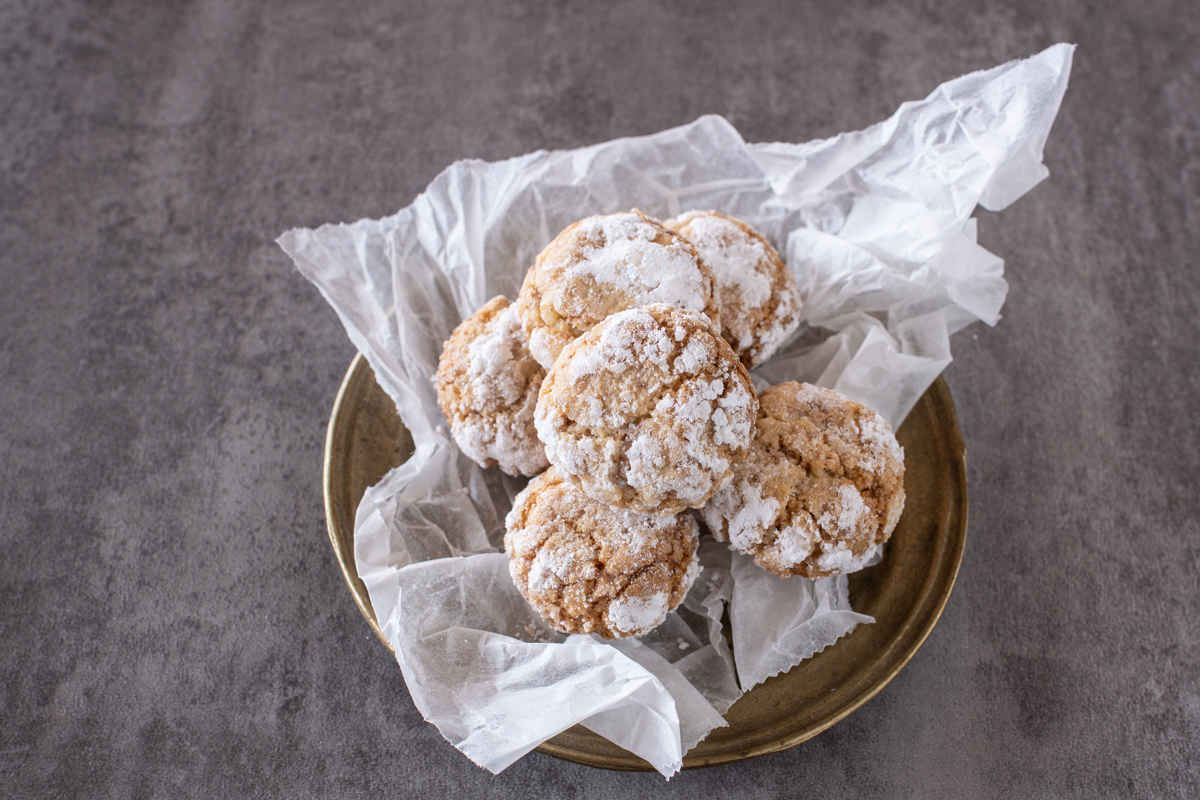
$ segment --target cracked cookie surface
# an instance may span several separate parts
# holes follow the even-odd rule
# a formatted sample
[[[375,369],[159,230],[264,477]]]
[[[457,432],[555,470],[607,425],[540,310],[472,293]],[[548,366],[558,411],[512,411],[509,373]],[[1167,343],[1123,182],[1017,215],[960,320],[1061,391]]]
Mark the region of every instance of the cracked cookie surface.
[[[743,458],[752,437],[758,402],[745,368],[705,315],[657,304],[616,313],[565,348],[543,383],[534,420],[549,459],[566,479],[576,482],[588,495],[618,507],[667,515],[702,506],[731,475],[734,464]]]
[[[713,211],[690,211],[664,223],[667,227],[680,233],[695,246],[700,257],[713,271],[719,310],[719,326],[721,334],[738,353],[744,365],[750,368],[766,361],[799,325],[802,308],[801,297],[793,276],[769,241],[759,232],[744,222]]]
[[[857,571],[890,538],[904,507],[904,454],[887,422],[872,410],[836,392],[806,384],[788,382],[762,391],[754,441],[746,458],[734,470],[733,478],[703,509],[702,516],[716,538],[749,555],[764,569],[782,576],[798,575],[813,579]]]
[[[683,237],[642,212],[636,211],[589,217],[564,229],[539,255],[527,273],[516,304],[533,356],[549,370],[563,348],[613,313],[658,302],[706,314],[712,321],[718,318],[712,271],[699,258],[693,245]]]
[[[506,519],[505,549],[510,557],[510,573],[521,594],[553,628],[564,633],[597,633],[609,639],[644,635],[663,622],[668,612],[678,606],[698,575],[698,526],[691,514],[660,516],[617,509],[589,497],[551,468],[533,480],[517,497]]]
[[[502,295],[491,300],[458,326],[444,346],[435,378],[439,404],[449,424],[454,441],[467,456],[483,467],[497,465],[507,474],[531,476],[543,471],[549,463],[534,426],[534,411],[545,371],[532,357],[514,308]]]

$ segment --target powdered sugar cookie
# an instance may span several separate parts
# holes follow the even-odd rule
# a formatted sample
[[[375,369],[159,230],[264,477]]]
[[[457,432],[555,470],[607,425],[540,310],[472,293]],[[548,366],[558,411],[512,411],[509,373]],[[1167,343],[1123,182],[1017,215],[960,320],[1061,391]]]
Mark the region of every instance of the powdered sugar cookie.
[[[531,356],[514,307],[503,296],[491,300],[472,316],[459,325],[444,346],[436,378],[439,405],[448,421],[454,441],[465,454],[481,466],[497,466],[510,475],[536,475],[548,466],[544,448],[537,436],[534,426],[534,411],[545,371]]]
[[[657,302],[706,314],[715,321],[718,317],[712,272],[697,256],[695,249],[686,239],[636,210],[626,213],[589,217],[566,228],[544,249],[526,275],[516,305],[534,357],[548,370],[566,345],[615,312]]]
[[[565,348],[543,383],[535,415],[536,428],[552,464],[595,499],[635,511],[665,514],[702,506],[725,481],[750,444],[758,404],[748,375],[738,358],[704,315],[655,304],[616,313]]]
[[[904,508],[904,454],[887,422],[872,410],[834,391],[789,381],[762,392],[753,446],[745,460],[735,467],[733,480],[713,497],[701,514],[716,538],[751,556],[764,569],[783,576],[798,575],[812,579],[857,571],[891,535]]]
[[[609,639],[644,635],[663,622],[668,612],[680,604],[699,572],[697,523],[689,513],[672,516],[649,515],[616,508],[589,498],[552,467],[534,480],[518,495],[506,520],[505,548],[510,557],[510,574],[523,596],[553,628],[565,633],[597,633]]]
[[[667,227],[679,232],[695,246],[701,258],[713,271],[720,314],[719,325],[721,334],[738,353],[744,365],[749,368],[766,361],[799,325],[802,301],[793,276],[768,240],[745,222],[711,211],[691,211],[665,223]]]

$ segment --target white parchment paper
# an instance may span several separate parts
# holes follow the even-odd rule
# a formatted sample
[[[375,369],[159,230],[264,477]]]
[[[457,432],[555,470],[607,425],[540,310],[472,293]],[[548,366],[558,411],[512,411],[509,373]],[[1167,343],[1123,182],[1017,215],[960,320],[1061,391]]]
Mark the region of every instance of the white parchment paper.
[[[637,208],[664,219],[693,208],[715,209],[753,223],[779,247],[806,297],[805,323],[791,344],[753,374],[758,387],[800,379],[837,389],[877,410],[897,426],[950,359],[949,335],[973,321],[995,324],[1006,294],[1002,260],[977,245],[974,208],[1002,209],[1046,177],[1042,149],[1066,87],[1074,47],[1059,44],[1033,57],[953,80],[869,129],[803,144],[747,144],[724,118],[709,115],[681,128],[571,151],[534,153],[497,163],[465,161],[451,165],[409,206],[387,219],[288,231],[278,241],[332,305],[413,435],[416,453],[365,494],[355,521],[355,558],[382,629],[393,645],[415,704],[447,739],[475,762],[497,773],[546,739],[579,722],[649,761],[666,777],[679,770],[684,752],[725,721],[720,716],[746,689],[810,656],[869,618],[849,609],[845,580],[776,579],[711,540],[701,545],[703,572],[684,603],[693,624],[673,612],[661,628],[640,641],[615,642],[554,633],[540,620],[513,587],[501,549],[504,517],[523,482],[480,468],[457,452],[437,404],[433,382],[442,345],[457,324],[498,293],[514,300],[526,270],[540,250],[565,226],[585,216]],[[719,623],[727,603],[730,607],[737,672]]]

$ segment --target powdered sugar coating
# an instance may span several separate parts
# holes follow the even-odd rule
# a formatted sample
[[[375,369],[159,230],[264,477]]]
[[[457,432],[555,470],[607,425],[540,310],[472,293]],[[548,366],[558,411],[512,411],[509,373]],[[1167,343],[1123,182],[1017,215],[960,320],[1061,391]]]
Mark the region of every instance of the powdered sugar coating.
[[[622,597],[611,602],[606,613],[606,622],[611,629],[618,631],[639,631],[638,635],[649,632],[665,619],[668,608],[668,595],[660,590],[648,598],[642,597]]]
[[[516,305],[534,357],[548,370],[565,346],[614,312],[658,302],[702,313],[716,321],[718,313],[711,270],[699,259],[692,244],[654,219],[636,211],[586,218],[565,229],[543,250],[527,274]]]
[[[534,410],[545,371],[531,356],[514,308],[503,296],[494,298],[456,328],[444,347],[436,378],[439,404],[449,423],[453,440],[465,454],[481,466],[497,465],[507,474],[532,476],[544,470],[549,463],[534,428]]]
[[[753,557],[761,567],[779,575],[820,578],[859,570],[891,536],[904,506],[904,454],[887,422],[872,410],[831,390],[791,381],[762,392],[754,441],[745,460],[735,467],[732,480],[712,498],[701,514],[716,538]]]
[[[524,597],[554,629],[567,633],[597,633],[610,639],[644,635],[663,622],[668,612],[678,606],[698,575],[698,525],[690,513],[671,516],[643,514],[615,508],[589,498],[552,467],[534,480],[518,495],[506,520],[505,548],[510,557],[510,574]]]
[[[695,246],[701,258],[713,271],[720,314],[719,323],[721,334],[739,354],[745,366],[749,368],[766,361],[799,325],[803,303],[793,276],[768,240],[746,223],[713,211],[691,211],[665,223],[667,227],[679,232]]]
[[[666,515],[702,506],[726,480],[749,446],[758,404],[749,376],[727,343],[718,336],[706,316],[655,304],[616,313],[565,349],[543,383],[535,415],[536,427],[549,459],[567,479],[577,482],[588,495],[621,508]]]

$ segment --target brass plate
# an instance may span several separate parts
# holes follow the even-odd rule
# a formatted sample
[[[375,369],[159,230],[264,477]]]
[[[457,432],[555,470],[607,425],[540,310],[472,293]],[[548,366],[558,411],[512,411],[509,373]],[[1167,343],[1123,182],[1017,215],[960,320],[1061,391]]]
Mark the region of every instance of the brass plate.
[[[950,594],[963,554],[967,522],[967,487],[965,451],[948,387],[940,377],[919,401],[897,433],[906,454],[906,507],[881,563],[850,577],[850,597],[854,610],[876,617],[875,624],[859,626],[832,646],[788,671],[753,688],[725,714],[730,726],[714,730],[684,757],[684,769],[739,761],[793,747],[837,723],[879,692],[911,659],[934,627]],[[381,640],[391,649],[379,628],[366,589],[354,566],[353,535],[355,511],[365,490],[414,452],[411,437],[400,421],[393,402],[377,384],[371,369],[360,353],[352,363],[336,400],[328,430],[324,470],[325,503],[329,534],[343,574],[362,613]],[[651,765],[579,725],[541,744],[538,751],[586,765],[621,770],[649,770]]]

